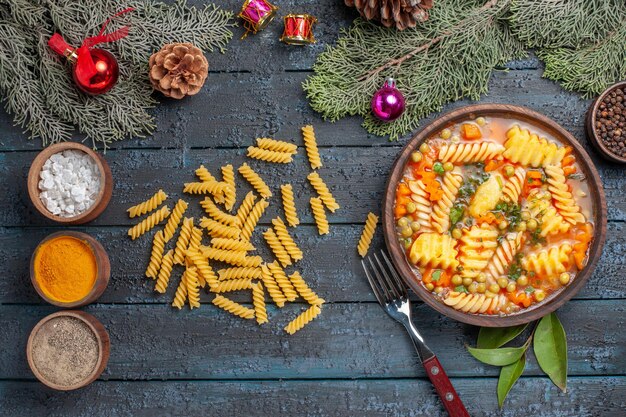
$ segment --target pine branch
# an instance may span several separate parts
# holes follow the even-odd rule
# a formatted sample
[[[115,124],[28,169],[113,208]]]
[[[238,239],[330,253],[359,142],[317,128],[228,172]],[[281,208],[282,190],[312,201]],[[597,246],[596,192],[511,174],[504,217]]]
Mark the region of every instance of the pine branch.
[[[111,142],[130,137],[142,137],[152,133],[155,126],[149,110],[156,104],[147,75],[148,71],[147,62],[150,55],[168,42],[192,42],[206,51],[223,50],[232,36],[232,13],[210,5],[201,8],[189,7],[181,0],[171,5],[145,0],[131,0],[123,5],[135,7],[136,11],[113,23],[110,27],[118,27],[124,24],[131,24],[131,36],[117,42],[100,46],[111,51],[117,56],[120,69],[119,83],[105,95],[89,96],[77,90],[63,59],[52,53],[45,43],[52,33],[59,30],[69,43],[78,46],[85,37],[96,34],[105,20],[122,8],[118,0],[0,0],[0,68],[0,89],[7,112],[14,114],[14,122],[30,132],[31,137],[40,137],[44,145],[69,139],[76,128],[95,144],[102,144],[106,149]]]
[[[342,34],[335,47],[329,48],[319,56],[314,68],[315,74],[302,84],[313,109],[320,112],[324,117],[333,121],[345,116],[358,114],[364,117],[364,127],[372,133],[379,135],[389,135],[392,140],[417,127],[419,118],[439,109],[446,103],[464,97],[476,99],[486,91],[492,68],[524,54],[521,44],[512,36],[504,20],[511,0],[493,0],[488,2],[461,0],[440,0],[432,10],[431,18],[421,27],[400,32],[393,29],[388,29],[357,19],[349,29]],[[393,76],[404,93],[407,105],[405,113],[396,122],[385,124],[371,117],[369,105],[372,94],[380,87],[387,76]]]

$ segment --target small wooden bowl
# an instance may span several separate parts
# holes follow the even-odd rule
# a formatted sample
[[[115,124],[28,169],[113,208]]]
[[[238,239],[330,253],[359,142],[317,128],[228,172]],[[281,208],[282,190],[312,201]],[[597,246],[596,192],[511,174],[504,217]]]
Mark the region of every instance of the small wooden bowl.
[[[473,325],[489,327],[504,327],[518,325],[535,320],[557,309],[569,300],[583,287],[599,261],[606,237],[607,219],[607,208],[601,180],[591,158],[571,134],[548,117],[524,107],[499,104],[482,104],[468,106],[449,112],[422,128],[406,145],[399,155],[393,166],[386,188],[383,204],[383,225],[385,240],[393,262],[405,282],[425,303],[441,313],[461,322]],[[593,207],[593,219],[595,227],[595,235],[589,251],[588,262],[584,269],[577,274],[573,282],[563,289],[542,302],[531,306],[518,313],[502,316],[477,315],[458,311],[442,303],[421,285],[421,277],[410,265],[397,238],[394,215],[395,191],[404,171],[408,159],[413,151],[419,148],[420,144],[443,129],[452,125],[478,116],[508,118],[522,121],[538,127],[572,147],[575,156],[589,183],[589,189]]]
[[[44,149],[36,156],[31,165],[28,176],[28,190],[30,199],[37,210],[47,218],[59,223],[66,224],[81,224],[86,223],[94,219],[104,211],[111,199],[113,187],[113,181],[111,171],[109,166],[103,157],[84,145],[74,142],[63,142],[48,147]],[[51,213],[44,205],[39,196],[40,191],[39,188],[40,172],[45,162],[49,159],[51,155],[61,152],[67,150],[75,150],[84,152],[92,158],[97,164],[100,174],[100,181],[101,187],[95,202],[91,207],[79,215],[72,217],[62,217]]]
[[[593,145],[603,157],[611,161],[626,164],[626,158],[613,153],[603,142],[595,130],[596,118],[596,113],[602,101],[609,93],[618,88],[622,88],[626,92],[626,81],[621,81],[609,87],[596,98],[592,103],[587,113],[585,124],[587,135]]]
[[[30,264],[30,276],[32,284],[39,295],[46,301],[51,304],[64,308],[74,308],[84,306],[97,300],[105,290],[109,282],[111,269],[108,255],[102,245],[93,237],[85,233],[73,231],[63,231],[53,233],[49,235],[41,241],[33,253]],[[85,242],[91,249],[96,259],[97,271],[96,280],[90,292],[82,299],[72,302],[62,302],[49,298],[42,290],[35,276],[35,260],[37,252],[44,243],[61,236],[67,236],[76,238]],[[69,258],[66,262],[72,262]]]
[[[27,343],[26,352],[27,360],[30,368],[37,379],[45,385],[55,390],[66,391],[78,389],[88,385],[97,379],[106,368],[110,354],[110,340],[109,335],[104,326],[93,315],[77,310],[61,311],[49,315],[45,317],[37,323],[31,332]],[[70,317],[78,319],[85,323],[92,331],[98,343],[98,359],[96,365],[90,375],[84,380],[73,386],[64,386],[58,385],[45,379],[43,375],[39,372],[34,363],[33,354],[32,350],[35,336],[44,324],[50,320],[59,317]]]

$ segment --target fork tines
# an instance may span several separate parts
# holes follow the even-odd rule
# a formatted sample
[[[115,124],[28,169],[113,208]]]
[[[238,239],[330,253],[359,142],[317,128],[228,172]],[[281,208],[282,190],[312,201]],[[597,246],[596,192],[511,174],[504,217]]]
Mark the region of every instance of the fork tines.
[[[367,277],[377,299],[382,306],[396,300],[407,299],[407,290],[399,275],[383,249],[380,253],[384,262],[382,262],[376,253],[362,260],[362,264]]]

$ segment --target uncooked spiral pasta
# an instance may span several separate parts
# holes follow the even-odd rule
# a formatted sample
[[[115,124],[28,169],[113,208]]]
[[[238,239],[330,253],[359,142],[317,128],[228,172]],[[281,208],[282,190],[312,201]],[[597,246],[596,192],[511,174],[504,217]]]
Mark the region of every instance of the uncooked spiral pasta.
[[[262,284],[260,282],[258,283],[252,284],[252,298],[257,324],[261,325],[268,322],[268,318],[265,303],[265,296]]]
[[[295,242],[293,238],[289,233],[285,224],[281,218],[278,217],[274,219],[273,218],[272,222],[276,234],[282,245],[285,249],[289,255],[294,261],[300,261],[303,257],[303,253],[300,249]]]
[[[341,207],[339,205],[336,201],[332,194],[323,180],[317,172],[312,172],[306,177],[317,192],[320,198],[324,204],[331,212],[334,212]]]
[[[255,315],[255,311],[231,300],[219,294],[212,300],[212,304],[230,313],[245,319],[253,319]]]
[[[231,292],[241,290],[252,289],[252,280],[248,279],[233,279],[229,280],[219,281],[216,286],[212,290],[213,292],[218,293]]]
[[[329,225],[324,208],[322,201],[319,197],[315,197],[310,199],[311,210],[315,220],[318,230],[319,235],[329,234]]]
[[[251,242],[239,239],[221,238],[218,237],[211,240],[211,245],[216,248],[221,249],[239,251],[252,251],[256,250],[255,246]]]
[[[284,330],[289,334],[292,335],[303,328],[307,324],[317,317],[321,312],[320,305],[313,305],[298,316],[286,326]]]
[[[188,203],[181,199],[179,199],[175,206],[164,227],[164,238],[165,242],[169,242],[173,237],[188,206]]]
[[[261,278],[261,267],[232,267],[218,270],[219,280],[243,279],[256,279]]]
[[[200,166],[195,172],[196,176],[203,182],[216,182],[217,180],[208,170],[204,165],[200,165]],[[216,203],[224,203],[225,198],[223,193],[215,193],[214,196]]]
[[[260,266],[261,272],[261,278],[263,283],[274,303],[280,308],[282,308],[287,300],[268,267],[267,264],[263,264]]]
[[[237,211],[236,215],[239,219],[241,225],[243,225],[254,205],[256,198],[253,192],[251,190],[244,198],[242,202]]]
[[[207,259],[199,250],[192,251],[187,251],[187,257],[196,267],[198,271],[198,280],[201,287],[205,287],[204,283],[208,284],[210,289],[212,289],[218,284],[218,280],[217,276],[211,267]]]
[[[243,226],[241,230],[241,238],[246,240],[250,240],[255,227],[268,206],[270,205],[266,200],[262,199],[253,206],[244,222]]]
[[[208,197],[207,197],[199,203],[204,210],[207,214],[215,220],[227,226],[236,227],[241,227],[240,219],[236,215],[232,215],[224,212]]]
[[[558,246],[555,246],[547,250],[545,249],[529,254],[522,259],[522,265],[525,270],[548,277],[553,277],[559,274],[567,271],[570,260],[570,255],[572,251],[572,246],[566,242]]]
[[[286,275],[284,271],[276,261],[273,262],[266,265],[269,269],[269,270],[288,301],[292,302],[297,298],[297,294],[291,282]]]
[[[242,260],[236,260],[238,261],[231,264],[233,265],[243,267],[255,268],[260,266],[262,264],[263,260],[260,256],[247,256]]]
[[[580,208],[576,203],[572,194],[567,184],[563,169],[561,167],[553,165],[549,165],[545,167],[545,172],[547,176],[548,190],[552,195],[554,205],[563,218],[568,222],[572,224],[580,223],[584,223],[586,219],[582,214]]]
[[[446,172],[443,177],[442,185],[443,195],[434,206],[432,214],[432,226],[440,233],[446,232],[450,227],[450,210],[453,205],[460,187],[463,181],[463,177],[460,174],[452,172]]]
[[[486,142],[471,143],[445,144],[440,147],[438,157],[442,162],[461,163],[472,163],[485,161],[503,153],[504,148],[500,143]]]
[[[269,138],[256,138],[257,146],[262,149],[273,151],[293,154],[297,153],[297,145],[289,142],[277,140]]]
[[[302,128],[303,139],[308,158],[312,169],[316,169],[322,167],[322,162],[320,156],[316,139],[313,126],[311,125],[307,125]]]
[[[518,163],[524,166],[531,166],[536,168],[541,166],[554,165],[558,164],[562,161],[568,150],[566,147],[558,146],[556,143],[547,141],[545,138],[539,138],[537,134],[532,133],[527,129],[521,129],[517,124],[507,131],[507,140],[504,145],[506,149],[503,153],[504,156],[514,163]]]
[[[129,217],[132,218],[143,215],[156,209],[161,203],[167,199],[168,195],[160,188],[150,199],[134,206],[130,207],[127,211],[129,213]]]
[[[199,289],[198,274],[197,270],[195,266],[187,267],[184,277],[186,282],[187,294],[187,298],[189,303],[190,309],[196,308],[200,308],[200,298]]]
[[[191,235],[189,240],[188,251],[198,251],[201,243],[203,233],[202,229],[197,227],[193,227],[191,231]]]
[[[409,255],[411,262],[422,267],[442,268],[444,269],[457,267],[459,262],[456,258],[458,253],[455,247],[457,242],[448,235],[443,235],[435,233],[426,232],[419,235],[412,246]]]
[[[224,193],[225,196],[224,203],[226,210],[231,211],[236,201],[236,186],[235,182],[234,169],[232,165],[228,164],[221,168],[223,180],[228,186]]]
[[[173,250],[169,250],[163,257],[161,263],[161,267],[158,274],[156,283],[155,287],[155,291],[161,293],[165,293],[169,282],[172,270],[173,264]]]
[[[526,175],[526,170],[522,167],[517,167],[514,172],[514,174],[506,183],[503,188],[502,197],[503,200],[510,203],[517,203],[523,188]]]
[[[182,264],[184,260],[184,255],[187,250],[193,227],[193,218],[185,218],[183,222],[179,236],[176,242],[173,260],[174,264]]]
[[[225,182],[211,181],[205,181],[203,182],[192,182],[184,184],[183,192],[190,194],[211,194],[216,195],[225,193],[228,186]]]
[[[294,227],[300,224],[297,213],[293,191],[291,184],[281,185],[281,191],[284,211],[285,213],[285,217],[290,227]]]
[[[247,156],[251,158],[269,162],[286,164],[292,162],[293,158],[291,153],[274,151],[270,150],[263,149],[253,146],[247,147]]]
[[[506,297],[502,293],[493,297],[489,297],[484,294],[470,294],[462,292],[451,291],[443,301],[447,305],[459,311],[471,313],[481,313],[492,314],[504,311],[504,307],[509,303]]]
[[[166,218],[170,215],[170,210],[168,206],[163,206],[161,209],[155,212],[128,230],[128,235],[134,240],[141,236],[152,229]]]
[[[268,228],[263,234],[264,238],[274,254],[283,266],[288,266],[292,264],[291,259],[287,251],[272,228]]]
[[[462,237],[459,240],[459,260],[463,268],[460,273],[463,278],[474,278],[478,276],[480,272],[486,268],[498,245],[497,241],[498,233],[496,228],[484,222],[482,225],[476,225],[468,229],[463,229]]]
[[[357,246],[358,252],[361,257],[365,257],[371,244],[376,228],[378,220],[378,216],[370,212],[367,217],[363,231],[360,238]]]
[[[306,283],[298,271],[296,271],[290,275],[289,278],[291,282],[300,296],[311,305],[320,305],[326,302],[325,300],[319,297]]]
[[[248,165],[245,163],[239,167],[238,171],[252,186],[259,194],[263,198],[268,198],[272,196],[270,189],[260,176]]]
[[[152,246],[151,254],[148,266],[145,274],[147,277],[155,279],[157,277],[159,269],[161,265],[165,243],[163,236],[163,231],[160,230],[155,233]]]
[[[246,255],[246,251],[236,251],[219,249],[212,247],[205,247],[202,251],[203,255],[208,258],[214,260],[228,263],[233,264],[242,262]]]
[[[187,280],[185,276],[188,273],[185,270],[175,293],[174,299],[172,303],[172,307],[175,307],[179,309],[182,309],[187,299]]]
[[[509,233],[502,238],[502,239],[494,254],[487,265],[486,270],[492,278],[497,278],[506,274],[515,257],[522,245],[524,237],[524,233]]]
[[[416,220],[420,225],[420,230],[424,232],[432,232],[432,204],[428,197],[428,193],[426,191],[426,186],[423,181],[418,179],[419,180],[409,181],[408,185],[411,192],[411,200],[415,203],[416,209],[415,214]]]
[[[234,239],[239,238],[241,231],[238,227],[227,226],[222,223],[212,219],[204,217],[202,217],[200,221],[200,226],[208,230],[209,234],[214,237],[220,237]]]

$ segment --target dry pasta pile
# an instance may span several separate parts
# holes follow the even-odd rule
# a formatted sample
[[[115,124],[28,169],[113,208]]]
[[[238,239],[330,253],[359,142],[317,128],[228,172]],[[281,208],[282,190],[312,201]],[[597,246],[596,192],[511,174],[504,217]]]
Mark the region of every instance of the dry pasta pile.
[[[145,275],[155,280],[155,291],[165,294],[175,265],[184,265],[184,271],[177,285],[172,306],[181,310],[187,303],[191,309],[200,307],[200,289],[206,289],[215,294],[212,304],[244,319],[255,319],[259,325],[269,322],[265,302],[266,292],[278,308],[301,297],[310,306],[286,325],[285,331],[292,335],[318,316],[325,301],[312,290],[298,271],[287,273],[284,268],[291,267],[305,256],[288,229],[300,224],[291,183],[280,186],[285,221],[280,217],[273,218],[271,226],[261,233],[276,259],[268,261],[249,253],[257,250],[251,238],[273,195],[263,178],[244,162],[236,171],[255,189],[242,198],[236,211],[237,191],[234,168],[231,164],[221,167],[222,181],[218,180],[207,168],[201,165],[195,172],[198,181],[184,184],[183,193],[203,196],[200,205],[207,215],[198,220],[184,216],[189,204],[180,198],[171,211],[164,203],[169,196],[161,189],[146,201],[128,209],[129,217],[148,215],[127,232],[134,241],[165,221],[164,227],[154,233],[150,258]],[[334,212],[341,208],[318,172],[312,171],[307,177],[316,194],[310,201],[319,235],[330,233],[326,211]],[[274,163],[291,163],[298,150],[295,144],[268,138],[258,138],[255,145],[247,149],[247,157]],[[302,129],[307,154],[312,170],[322,166],[312,125]],[[249,308],[228,298],[227,293],[250,289],[253,307]],[[372,227],[370,217],[358,249],[367,251],[377,218],[371,214],[375,219]],[[228,267],[214,271],[213,262],[226,263]],[[205,235],[210,238],[207,245],[203,241]],[[171,249],[167,249],[168,242],[174,242]]]

